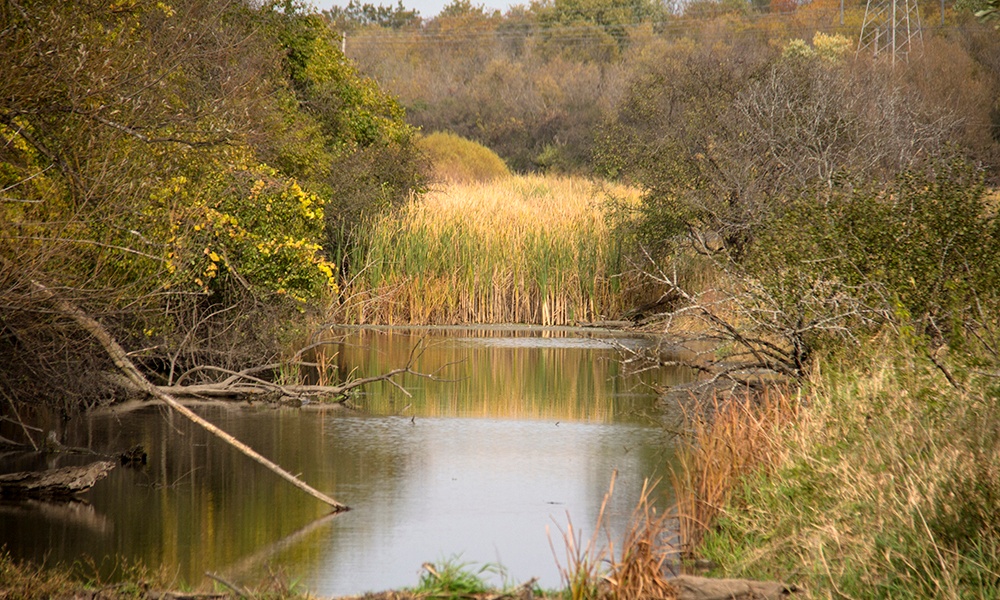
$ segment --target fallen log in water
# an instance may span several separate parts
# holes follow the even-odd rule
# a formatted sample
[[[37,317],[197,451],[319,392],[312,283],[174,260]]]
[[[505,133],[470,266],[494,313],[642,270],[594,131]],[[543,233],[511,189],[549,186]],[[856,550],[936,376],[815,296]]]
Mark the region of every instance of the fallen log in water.
[[[98,341],[122,373],[136,388],[162,401],[179,413],[305,492],[331,506],[334,512],[347,511],[348,507],[314,488],[227,433],[182,405],[171,395],[160,390],[149,381],[138,369],[118,342],[103,325],[67,300],[59,297],[48,288],[38,282],[33,282],[36,290],[46,299],[51,301],[61,313],[71,318]]]
[[[117,464],[108,460],[77,467],[64,467],[36,472],[20,472],[0,475],[0,498],[71,499],[74,495],[88,490],[98,481],[104,478]]]

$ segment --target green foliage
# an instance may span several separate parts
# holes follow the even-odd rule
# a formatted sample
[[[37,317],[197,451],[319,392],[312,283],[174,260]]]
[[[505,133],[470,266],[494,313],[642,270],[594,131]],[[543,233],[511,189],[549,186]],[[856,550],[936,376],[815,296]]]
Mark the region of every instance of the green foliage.
[[[383,93],[372,79],[361,76],[353,65],[339,51],[340,38],[319,15],[286,10],[268,15],[287,54],[287,66],[295,94],[293,108],[304,116],[298,118],[313,123],[322,142],[319,155],[302,162],[302,172],[291,172],[321,190],[326,198],[329,246],[333,252],[343,252],[350,241],[350,227],[360,221],[363,213],[376,212],[403,202],[411,191],[422,188],[424,166],[415,153],[413,145],[414,128],[405,122],[403,109],[395,99]]]
[[[323,12],[324,17],[338,30],[350,30],[370,26],[393,29],[400,29],[406,27],[419,26],[422,20],[417,10],[406,9],[401,0],[394,6],[378,5],[367,3],[362,4],[359,0],[350,0],[346,7],[335,6]]]
[[[995,209],[987,202],[981,172],[959,159],[919,172],[904,173],[889,186],[839,192],[821,202],[807,196],[792,202],[784,216],[763,234],[751,260],[753,270],[775,289],[792,290],[798,285],[814,285],[820,281],[834,281],[861,303],[857,309],[875,321],[882,316],[906,316],[933,337],[960,345],[967,322],[1000,306],[997,290],[1000,285],[1000,268],[989,257],[1000,256],[1000,228]]]
[[[590,25],[595,26],[617,44],[620,49],[626,45],[628,38],[627,31],[629,27],[639,23],[662,23],[667,17],[669,12],[664,3],[653,0],[543,0],[532,3],[532,9],[538,16],[539,23],[546,33],[556,33],[562,28],[578,33]],[[614,53],[608,59],[616,57]]]
[[[492,13],[483,4],[475,4],[470,0],[453,0],[443,7],[439,16],[446,19],[451,18],[466,18],[481,19],[488,16]]]
[[[432,164],[436,176],[443,179],[462,182],[485,181],[511,175],[505,163],[492,151],[477,143],[448,132],[436,132],[418,139],[418,145],[428,156]]]
[[[413,591],[421,596],[434,599],[449,600],[469,597],[473,595],[487,593],[490,589],[482,578],[483,574],[489,572],[496,572],[497,568],[491,565],[485,565],[477,569],[470,563],[460,562],[458,557],[452,557],[436,564],[426,563],[417,586]]]
[[[0,201],[0,293],[9,310],[3,315],[1,344],[34,349],[18,353],[28,365],[74,359],[74,353],[59,351],[58,328],[38,325],[31,288],[37,280],[96,314],[107,314],[105,324],[121,339],[145,347],[187,346],[193,361],[206,352],[200,344],[232,344],[223,361],[257,360],[275,351],[273,341],[284,319],[251,318],[251,313],[267,308],[285,316],[308,307],[322,307],[336,290],[337,267],[323,255],[330,223],[352,223],[352,216],[400,202],[421,182],[421,164],[401,107],[343,59],[336,37],[321,18],[292,1],[253,5],[217,0],[137,1],[124,4],[44,2],[0,9],[0,51],[8,59],[0,91],[0,183],[8,193]],[[93,360],[85,344],[74,343],[77,360]],[[83,372],[62,366],[53,373]]]

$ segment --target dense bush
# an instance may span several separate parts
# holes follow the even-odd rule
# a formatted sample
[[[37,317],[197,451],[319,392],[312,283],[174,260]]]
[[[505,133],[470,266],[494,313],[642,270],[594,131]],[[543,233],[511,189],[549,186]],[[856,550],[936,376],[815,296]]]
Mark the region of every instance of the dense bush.
[[[824,280],[850,291],[856,304],[843,310],[856,310],[856,318],[876,322],[897,318],[917,325],[934,340],[961,346],[964,334],[986,314],[995,314],[1000,307],[1000,268],[991,257],[1000,256],[1000,225],[995,208],[987,200],[981,172],[961,160],[930,165],[923,170],[903,173],[887,185],[836,192],[819,202],[805,195],[788,206],[783,217],[765,232],[751,257],[754,272],[774,289],[793,291],[798,287],[789,281],[790,276],[811,285]]]
[[[350,215],[400,202],[420,182],[419,163],[401,108],[345,61],[323,20],[291,2],[249,4],[212,0],[181,0],[168,4],[141,0],[117,7],[101,2],[5,3],[0,9],[0,52],[5,58],[5,75],[0,84],[0,243],[0,343],[4,375],[26,399],[31,383],[86,393],[102,386],[91,374],[101,361],[72,324],[63,323],[37,295],[40,285],[96,316],[143,361],[153,365],[166,354],[189,365],[203,360],[232,367],[276,352],[275,339],[288,313],[323,305],[337,289],[336,268],[323,252],[329,226]]]
[[[437,132],[418,139],[418,145],[427,155],[432,164],[434,176],[441,180],[456,182],[482,182],[506,176],[510,173],[505,163],[493,152],[484,146],[450,133]]]
[[[644,268],[703,319],[705,342],[715,343],[726,364],[708,368],[740,381],[759,370],[794,377],[804,376],[816,348],[830,340],[857,342],[865,332],[886,324],[914,329],[936,349],[945,344],[955,347],[995,334],[997,267],[994,261],[976,259],[998,253],[995,208],[987,199],[983,166],[996,148],[975,97],[997,85],[995,75],[983,77],[983,63],[970,59],[950,63],[970,84],[946,100],[938,85],[921,77],[919,69],[942,70],[935,56],[916,58],[905,69],[849,55],[846,39],[816,34],[811,44],[794,40],[778,47],[761,38],[736,45],[724,39],[711,44],[666,44],[636,72],[615,113],[603,129],[599,155],[607,172],[639,183],[646,190],[637,220],[638,239],[655,260]],[[690,252],[708,256],[725,277],[716,280],[724,289],[682,290],[658,264],[677,264]],[[961,54],[948,40],[937,40],[942,48]]]

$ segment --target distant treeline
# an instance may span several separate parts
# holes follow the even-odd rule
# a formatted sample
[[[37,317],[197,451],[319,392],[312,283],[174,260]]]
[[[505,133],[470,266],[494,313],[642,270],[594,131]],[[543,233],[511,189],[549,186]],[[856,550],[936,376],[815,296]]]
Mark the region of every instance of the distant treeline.
[[[426,20],[405,5],[381,6],[356,2],[323,13],[337,32],[346,35],[346,54],[401,102],[411,123],[429,132],[445,129],[489,146],[518,171],[609,172],[600,152],[600,140],[618,143],[603,127],[607,122],[629,117],[631,91],[648,85],[673,63],[703,83],[705,93],[729,96],[766,72],[793,39],[811,47],[815,33],[841,36],[848,41],[847,54],[853,60],[864,20],[865,2],[845,1],[843,14],[837,0],[819,0],[800,4],[792,0],[662,2],[655,0],[549,0],[513,7],[505,13],[484,8],[468,0],[454,0],[437,16]],[[1000,135],[1000,40],[991,27],[977,21],[974,14],[989,9],[989,2],[961,0],[947,3],[943,15],[939,2],[920,2],[923,41],[891,82],[895,94],[903,94],[914,112],[947,111],[964,122],[948,140],[991,168],[998,164],[997,140]],[[727,72],[725,82],[717,77],[722,70]],[[663,80],[666,90],[676,81]]]

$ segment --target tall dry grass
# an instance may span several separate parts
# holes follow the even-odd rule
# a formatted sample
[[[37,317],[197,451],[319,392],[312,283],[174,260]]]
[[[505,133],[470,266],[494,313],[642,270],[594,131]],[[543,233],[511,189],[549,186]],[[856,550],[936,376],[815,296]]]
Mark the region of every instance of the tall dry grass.
[[[693,490],[681,506],[690,517],[684,531],[700,555],[719,565],[719,574],[757,579],[792,579],[808,588],[814,597],[1000,598],[1000,415],[995,377],[957,357],[929,359],[921,344],[894,334],[882,334],[853,356],[830,359],[813,372],[798,403],[783,406],[790,396],[773,396],[770,410],[725,409],[704,426],[695,426],[697,445],[690,449],[680,481]]]
[[[633,282],[623,280],[624,260],[620,244],[604,207],[610,194],[626,202],[635,201],[638,191],[621,186],[600,185],[582,178],[545,176],[517,176],[485,183],[452,183],[408,203],[398,213],[370,222],[350,258],[350,276],[335,317],[340,321],[368,324],[528,323],[547,325],[571,324],[617,317],[629,299],[624,292]]]
[[[656,486],[646,481],[630,520],[629,525],[621,541],[619,553],[611,552],[610,572],[606,578],[613,596],[620,600],[672,600],[677,597],[677,590],[670,582],[665,569],[666,563],[677,554],[672,528],[675,521],[668,512],[659,512],[649,498]]]
[[[761,469],[771,470],[780,458],[782,450],[781,432],[794,424],[799,416],[798,399],[789,392],[776,388],[766,388],[763,392],[753,395],[732,395],[721,401],[717,396],[703,400],[695,399],[685,412],[690,434],[678,448],[678,469],[672,474],[682,554],[693,555],[706,533],[726,507],[742,477]]]

